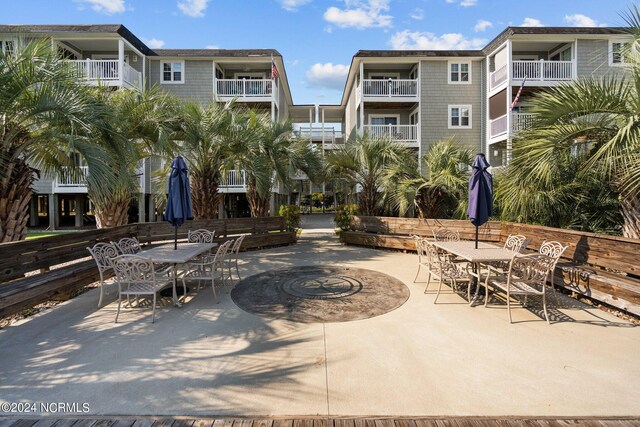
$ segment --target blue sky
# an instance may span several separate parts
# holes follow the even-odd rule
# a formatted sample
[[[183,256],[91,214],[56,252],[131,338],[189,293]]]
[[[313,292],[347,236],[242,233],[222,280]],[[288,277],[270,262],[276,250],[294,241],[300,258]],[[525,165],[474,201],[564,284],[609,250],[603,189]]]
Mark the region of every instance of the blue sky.
[[[624,23],[619,13],[627,10],[632,3],[626,0],[293,0],[2,0],[1,24],[73,24],[122,23],[151,47],[176,48],[275,48],[283,54],[293,97],[295,103],[338,103],[352,56],[360,49],[470,49],[482,47],[507,26],[618,26]]]

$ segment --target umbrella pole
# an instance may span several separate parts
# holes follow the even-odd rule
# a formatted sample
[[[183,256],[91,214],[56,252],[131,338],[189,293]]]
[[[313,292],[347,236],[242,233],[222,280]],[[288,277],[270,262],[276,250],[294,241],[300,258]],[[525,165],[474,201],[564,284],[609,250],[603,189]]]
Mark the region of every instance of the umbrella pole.
[[[476,226],[475,229],[475,249],[478,249],[478,228],[480,227]]]
[[[178,225],[174,226],[174,250],[177,250],[177,243]]]

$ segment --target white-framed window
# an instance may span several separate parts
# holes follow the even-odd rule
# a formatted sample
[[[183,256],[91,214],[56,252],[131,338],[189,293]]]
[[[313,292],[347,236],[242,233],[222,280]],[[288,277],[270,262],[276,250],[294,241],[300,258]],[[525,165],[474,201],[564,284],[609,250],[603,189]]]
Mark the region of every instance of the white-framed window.
[[[468,129],[472,128],[472,109],[471,105],[448,105],[448,129]]]
[[[470,84],[472,80],[471,73],[471,62],[449,61],[448,64],[448,84]]]
[[[160,82],[167,84],[175,84],[184,83],[185,64],[184,61],[177,60],[165,61],[160,61]]]
[[[630,42],[626,40],[610,40],[609,43],[608,55],[609,59],[609,66],[624,66],[627,62],[627,56],[629,53]]]

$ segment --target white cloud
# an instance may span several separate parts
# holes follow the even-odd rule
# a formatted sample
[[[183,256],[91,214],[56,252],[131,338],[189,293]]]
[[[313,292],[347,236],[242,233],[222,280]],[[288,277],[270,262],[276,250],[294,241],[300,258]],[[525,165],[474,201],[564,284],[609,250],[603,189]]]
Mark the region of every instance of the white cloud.
[[[595,20],[585,15],[581,14],[574,14],[572,15],[567,15],[564,17],[564,21],[569,24],[575,27],[591,27],[606,26],[606,24],[600,24]]]
[[[282,7],[283,8],[288,11],[296,11],[299,7],[309,3],[313,0],[278,0]]]
[[[124,0],[78,0],[82,3],[86,3],[95,11],[100,13],[104,13],[110,15],[117,13],[122,13],[126,10]]]
[[[157,49],[161,48],[165,45],[165,41],[156,38],[146,39],[148,38],[143,38],[144,43],[149,47],[152,49]]]
[[[206,49],[219,49],[221,48],[217,45],[208,45],[207,44]]]
[[[208,5],[209,0],[180,0],[177,5],[180,10],[186,15],[193,17],[203,17],[206,9]]]
[[[321,63],[316,63],[307,71],[306,75],[308,83],[312,86],[339,90],[343,88],[346,81],[346,78],[349,70],[347,65],[328,63],[323,64]]]
[[[393,49],[400,50],[452,50],[475,49],[480,49],[486,44],[486,40],[477,38],[467,39],[464,35],[457,33],[449,33],[438,36],[433,33],[405,30],[400,32],[396,32],[391,38],[389,42]]]
[[[329,7],[324,14],[324,19],[328,22],[340,28],[356,28],[361,30],[368,28],[386,28],[392,26],[392,15],[383,14],[390,9],[389,4],[389,0],[343,0],[345,4],[345,8],[341,9],[337,7]]]
[[[521,25],[521,26],[526,27],[544,27],[545,25],[539,20],[534,18],[526,17],[523,21]]]
[[[489,28],[493,27],[493,25],[490,21],[484,20],[478,20],[474,27],[474,31],[477,32],[482,32],[488,29]]]
[[[424,17],[424,13],[423,9],[419,8],[416,8],[411,12],[410,17],[415,20],[422,20]]]
[[[299,65],[300,61],[299,59],[295,59],[291,61],[288,62],[293,66],[295,66]]]
[[[460,2],[459,3],[459,5],[466,8],[467,7],[475,6],[476,5],[478,0],[446,0],[446,3],[452,4]]]

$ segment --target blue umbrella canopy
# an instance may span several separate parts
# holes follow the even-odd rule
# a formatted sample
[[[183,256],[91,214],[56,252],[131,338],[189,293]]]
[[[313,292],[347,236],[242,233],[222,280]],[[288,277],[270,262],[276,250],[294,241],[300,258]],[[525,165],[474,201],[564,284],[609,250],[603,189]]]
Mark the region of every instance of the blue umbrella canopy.
[[[487,161],[484,154],[481,153],[476,156],[472,166],[473,170],[469,183],[469,200],[467,213],[473,225],[478,227],[487,222],[489,218],[493,213],[493,199],[492,176],[486,169],[491,166]],[[477,240],[477,232],[476,234],[476,242]]]
[[[182,157],[176,157],[172,162],[170,176],[169,176],[167,208],[165,214],[165,219],[175,227],[180,226],[188,219],[192,218],[192,211],[190,187],[186,163]]]

